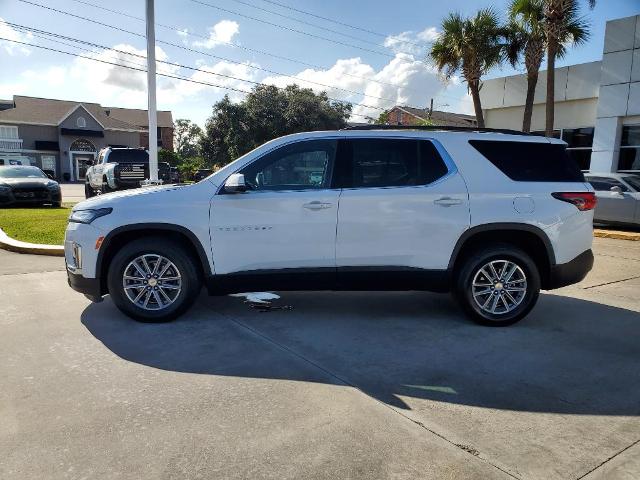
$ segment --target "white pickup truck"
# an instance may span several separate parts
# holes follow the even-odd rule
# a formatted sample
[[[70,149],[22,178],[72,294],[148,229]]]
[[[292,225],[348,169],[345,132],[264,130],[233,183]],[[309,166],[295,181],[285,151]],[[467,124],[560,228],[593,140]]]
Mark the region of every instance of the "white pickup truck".
[[[85,199],[97,195],[114,191],[140,187],[141,182],[149,177],[149,156],[146,150],[139,148],[118,148],[108,147],[101,150],[95,163],[87,170],[85,182]],[[169,183],[169,165],[165,163],[159,163],[159,178],[165,183]]]

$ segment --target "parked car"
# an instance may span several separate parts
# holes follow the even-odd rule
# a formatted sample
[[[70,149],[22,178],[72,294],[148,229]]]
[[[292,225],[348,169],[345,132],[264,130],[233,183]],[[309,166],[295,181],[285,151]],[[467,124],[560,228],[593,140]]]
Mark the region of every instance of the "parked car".
[[[195,172],[194,176],[194,180],[195,182],[199,182],[213,173],[213,169],[199,169]]]
[[[169,179],[172,184],[180,183],[180,175],[177,167],[169,167]]]
[[[594,188],[598,201],[594,214],[594,222],[604,224],[619,225],[640,226],[640,175],[621,173],[588,173],[584,176]]]
[[[100,194],[140,187],[142,181],[149,178],[149,156],[146,150],[139,148],[120,148],[108,147],[100,150],[95,164],[91,164],[86,173],[85,182],[85,199]],[[159,178],[165,183],[170,183],[169,163],[159,161]]]
[[[34,166],[23,166],[14,165],[10,166],[0,166],[0,205],[39,205],[49,204],[55,207],[60,207],[62,199],[60,187],[58,183],[48,178],[42,170]]]
[[[183,313],[194,301],[204,283],[211,295],[270,290],[409,290],[452,291],[468,315],[483,325],[502,326],[519,321],[534,307],[540,290],[562,287],[582,280],[593,265],[592,240],[594,192],[559,140],[499,132],[380,128],[294,134],[271,141],[236,160],[198,184],[161,187],[94,198],[74,206],[66,232],[65,251],[69,285],[97,302],[107,293],[123,312],[140,321],[168,321]]]

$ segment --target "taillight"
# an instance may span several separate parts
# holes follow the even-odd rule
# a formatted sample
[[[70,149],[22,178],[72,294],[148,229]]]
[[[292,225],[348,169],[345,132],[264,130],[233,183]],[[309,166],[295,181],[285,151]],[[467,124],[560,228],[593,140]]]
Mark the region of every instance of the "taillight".
[[[559,200],[571,203],[577,207],[581,211],[586,211],[594,209],[597,203],[597,199],[594,192],[555,192],[551,194],[555,198]]]

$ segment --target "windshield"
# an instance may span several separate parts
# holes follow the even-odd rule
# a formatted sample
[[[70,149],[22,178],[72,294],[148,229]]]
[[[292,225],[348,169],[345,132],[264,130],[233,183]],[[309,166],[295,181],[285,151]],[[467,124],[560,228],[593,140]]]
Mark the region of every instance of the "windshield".
[[[623,177],[624,181],[626,182],[633,187],[633,189],[637,191],[638,192],[640,192],[640,175],[629,175],[631,176],[627,176]]]
[[[47,178],[45,174],[37,167],[0,167],[0,178]]]

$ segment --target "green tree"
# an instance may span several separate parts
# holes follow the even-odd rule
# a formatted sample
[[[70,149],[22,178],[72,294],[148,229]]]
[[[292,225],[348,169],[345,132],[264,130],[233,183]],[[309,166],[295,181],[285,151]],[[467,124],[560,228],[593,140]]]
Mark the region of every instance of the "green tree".
[[[555,60],[563,53],[563,45],[572,35],[572,29],[581,31],[581,37],[574,38],[572,43],[577,44],[585,42],[589,35],[589,25],[583,18],[579,17],[580,0],[544,0],[544,24],[547,46],[547,77],[545,131],[547,136],[551,136],[554,127],[555,99]],[[588,8],[594,8],[596,0],[588,0]]]
[[[164,149],[160,148],[158,152],[158,158],[159,162],[166,162],[173,166],[177,166],[181,163],[183,159],[177,152]]]
[[[200,155],[200,141],[203,133],[201,128],[196,124],[187,119],[179,119],[175,121],[174,128],[174,147],[179,156],[183,158],[194,157]]]
[[[183,180],[192,180],[197,170],[203,168],[205,163],[203,158],[199,157],[190,157],[183,160],[177,167],[180,174]]]
[[[325,93],[316,94],[310,89],[301,88],[296,85],[290,85],[282,89],[274,86],[258,85],[240,103],[234,103],[226,96],[214,105],[212,115],[206,122],[204,134],[201,141],[201,150],[207,166],[222,166],[234,160],[245,153],[268,141],[281,136],[299,132],[319,130],[331,130],[345,127],[351,112],[351,105],[346,103],[330,101]]]
[[[464,18],[459,12],[452,13],[442,22],[442,33],[432,46],[430,56],[439,71],[443,73],[447,80],[460,71],[467,84],[473,100],[475,113],[478,124],[481,129],[485,124],[480,99],[481,79],[489,70],[500,63],[504,56],[503,31],[497,14],[490,7],[478,11],[474,17]]]

